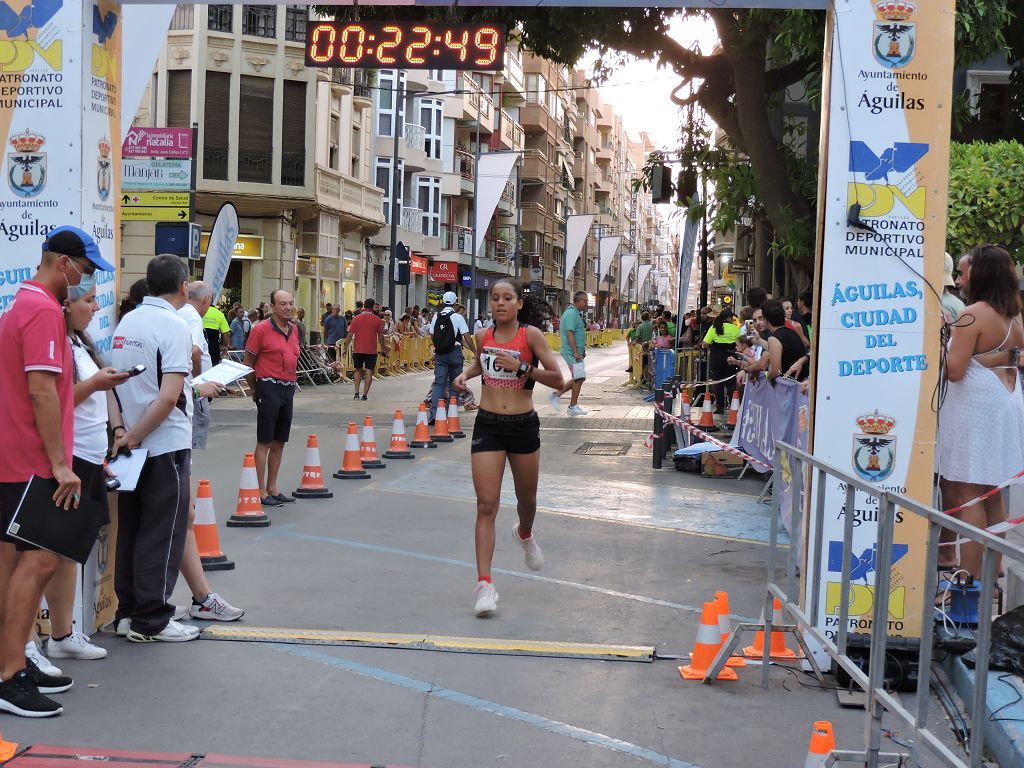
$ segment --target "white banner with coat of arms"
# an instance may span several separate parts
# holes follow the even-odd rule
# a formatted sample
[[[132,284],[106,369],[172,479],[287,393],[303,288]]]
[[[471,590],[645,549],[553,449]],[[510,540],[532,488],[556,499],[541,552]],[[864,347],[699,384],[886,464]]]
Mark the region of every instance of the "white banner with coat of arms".
[[[832,51],[826,81],[828,92],[826,184],[819,194],[819,278],[815,320],[815,383],[812,451],[815,456],[882,490],[897,491],[931,505],[936,417],[931,407],[938,374],[941,280],[946,227],[954,10],[954,0],[839,0],[830,16]],[[925,530],[920,519],[897,512],[892,572],[878,575],[873,566],[879,495],[857,493],[854,509],[845,509],[845,485],[830,479],[827,484],[821,572],[810,579],[825,584],[818,605],[819,627],[834,639],[838,624],[844,518],[854,517],[855,582],[849,610],[851,632],[871,633],[874,586],[879,578],[889,579],[891,594],[887,632],[897,636],[920,636],[923,577]]]
[[[119,3],[93,0],[40,0],[13,2],[0,3],[0,134],[6,147],[3,159],[4,183],[0,184],[0,275],[0,311],[11,304],[21,282],[32,277],[39,263],[42,243],[49,231],[60,225],[76,225],[93,235],[107,261],[119,265],[119,209],[114,203],[120,170],[120,127],[121,11]],[[100,349],[107,351],[116,319],[116,275],[97,273],[97,297],[101,308],[89,330]]]

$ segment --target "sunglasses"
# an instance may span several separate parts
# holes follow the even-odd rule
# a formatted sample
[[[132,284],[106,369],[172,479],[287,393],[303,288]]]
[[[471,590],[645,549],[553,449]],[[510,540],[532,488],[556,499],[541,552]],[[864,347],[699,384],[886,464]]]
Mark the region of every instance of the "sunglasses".
[[[79,262],[73,257],[68,256],[69,262],[76,267],[75,268],[81,276],[90,276],[94,274],[97,269],[96,265],[90,262],[83,264]]]

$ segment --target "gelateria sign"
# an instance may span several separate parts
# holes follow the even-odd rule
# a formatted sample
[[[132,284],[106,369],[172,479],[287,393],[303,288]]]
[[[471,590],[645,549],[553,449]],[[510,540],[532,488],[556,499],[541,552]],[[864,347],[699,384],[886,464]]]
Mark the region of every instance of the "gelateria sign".
[[[832,51],[830,71],[826,187],[820,191],[819,296],[816,329],[813,455],[878,488],[878,494],[856,493],[852,510],[845,507],[846,487],[836,480],[827,480],[820,574],[809,574],[809,581],[825,583],[817,606],[818,626],[834,639],[838,627],[844,519],[853,517],[852,590],[849,617],[851,632],[871,633],[874,585],[887,578],[891,593],[887,633],[899,636],[921,636],[922,593],[926,532],[919,518],[897,511],[891,572],[879,574],[873,566],[880,492],[896,491],[931,504],[935,421],[932,404],[938,373],[940,310],[934,286],[941,286],[946,223],[954,10],[953,0],[924,3],[916,0],[846,0],[832,17]]]
[[[263,259],[263,236],[247,235],[241,234],[237,236],[233,250],[232,259],[254,260]],[[207,253],[210,236],[210,233],[204,232],[201,239],[201,251],[203,254]]]

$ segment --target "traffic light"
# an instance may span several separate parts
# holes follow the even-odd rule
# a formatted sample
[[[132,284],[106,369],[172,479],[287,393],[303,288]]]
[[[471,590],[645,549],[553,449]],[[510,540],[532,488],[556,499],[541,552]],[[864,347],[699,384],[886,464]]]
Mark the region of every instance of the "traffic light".
[[[697,193],[697,174],[695,168],[684,168],[679,174],[676,189],[676,198],[678,203],[684,205],[689,205],[691,200]]]
[[[651,187],[653,204],[663,204],[671,202],[673,186],[672,181],[672,173],[670,168],[662,164],[655,164],[652,169],[652,185]]]

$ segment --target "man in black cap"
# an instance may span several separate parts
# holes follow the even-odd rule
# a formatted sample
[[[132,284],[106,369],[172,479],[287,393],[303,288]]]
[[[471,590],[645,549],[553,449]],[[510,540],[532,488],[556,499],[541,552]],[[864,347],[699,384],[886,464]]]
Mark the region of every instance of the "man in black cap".
[[[68,226],[52,230],[43,245],[40,264],[34,278],[22,283],[10,308],[0,316],[0,418],[10,445],[18,449],[7,451],[0,465],[0,669],[0,710],[27,717],[47,717],[61,714],[61,705],[43,694],[63,692],[72,686],[71,678],[44,674],[26,655],[26,647],[43,592],[59,564],[57,555],[5,535],[31,477],[52,478],[58,484],[53,501],[75,515],[82,484],[72,469],[73,431],[73,363],[62,307],[70,286],[88,290],[97,270],[113,271],[115,267],[103,259],[94,240],[81,229]]]

